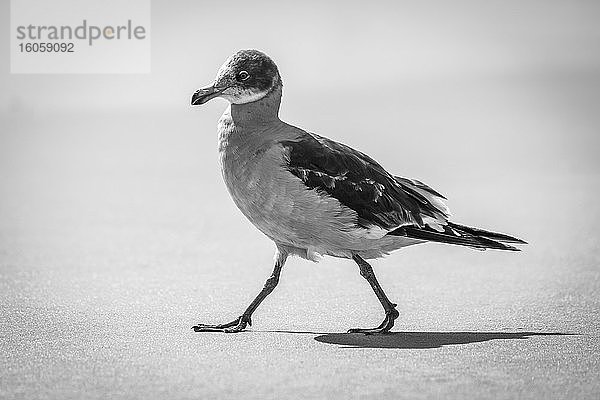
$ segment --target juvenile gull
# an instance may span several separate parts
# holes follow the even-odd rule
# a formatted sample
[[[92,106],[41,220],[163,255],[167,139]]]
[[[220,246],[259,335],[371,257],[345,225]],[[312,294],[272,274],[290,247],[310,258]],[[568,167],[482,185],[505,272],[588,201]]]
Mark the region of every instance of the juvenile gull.
[[[219,149],[222,172],[227,188],[236,205],[253,224],[276,244],[275,267],[262,290],[240,317],[228,323],[215,325],[200,324],[192,328],[197,331],[241,332],[250,324],[253,312],[278,284],[280,273],[289,254],[315,261],[322,255],[352,259],[358,264],[360,274],[368,281],[385,311],[385,318],[378,327],[367,329],[350,329],[349,332],[380,333],[390,331],[399,314],[380,286],[370,265],[365,260],[381,257],[395,250],[418,243],[435,242],[465,246],[477,249],[519,250],[509,244],[522,244],[526,242],[511,236],[449,222],[450,212],[445,203],[446,198],[422,182],[393,175],[367,155],[345,145],[285,123],[278,116],[282,93],[282,82],[277,66],[266,54],[255,50],[242,50],[231,56],[219,70],[213,84],[196,91],[191,100],[191,105],[200,105],[218,96],[228,100],[230,104],[218,122]]]

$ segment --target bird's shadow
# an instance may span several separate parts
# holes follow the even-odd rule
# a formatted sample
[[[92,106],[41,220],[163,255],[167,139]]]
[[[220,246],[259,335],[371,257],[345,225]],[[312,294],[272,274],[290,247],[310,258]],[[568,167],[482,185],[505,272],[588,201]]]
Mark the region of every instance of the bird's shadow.
[[[534,336],[559,336],[574,335],[569,333],[519,332],[391,332],[384,334],[378,334],[368,335],[357,333],[329,333],[320,335],[314,338],[318,342],[337,345],[350,348],[375,348],[398,349],[427,349],[438,348],[450,345],[459,345],[483,342],[494,340],[512,340],[516,339],[520,340],[527,339]]]

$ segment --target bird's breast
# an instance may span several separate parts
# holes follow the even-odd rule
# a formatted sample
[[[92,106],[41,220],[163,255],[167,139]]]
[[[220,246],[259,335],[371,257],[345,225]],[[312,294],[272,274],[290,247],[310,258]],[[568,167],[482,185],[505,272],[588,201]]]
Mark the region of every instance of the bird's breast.
[[[285,227],[293,224],[292,217],[294,213],[293,190],[290,186],[290,180],[283,175],[287,173],[283,168],[283,148],[267,141],[258,140],[230,139],[221,140],[219,147],[221,168],[224,181],[229,192],[236,205],[247,218],[260,230],[275,241],[288,234]]]

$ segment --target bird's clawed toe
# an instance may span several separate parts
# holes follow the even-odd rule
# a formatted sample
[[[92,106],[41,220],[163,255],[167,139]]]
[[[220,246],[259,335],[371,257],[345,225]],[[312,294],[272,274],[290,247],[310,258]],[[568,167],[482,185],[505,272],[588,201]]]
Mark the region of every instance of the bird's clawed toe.
[[[212,332],[235,333],[244,331],[247,326],[252,324],[250,316],[243,315],[228,323],[213,325],[201,324],[191,327],[196,332]]]
[[[374,328],[353,328],[348,330],[347,333],[357,333],[370,334],[387,333],[394,326],[394,322],[399,316],[399,312],[393,308],[386,312],[386,316],[384,320],[378,327]],[[395,303],[393,306],[395,307]]]

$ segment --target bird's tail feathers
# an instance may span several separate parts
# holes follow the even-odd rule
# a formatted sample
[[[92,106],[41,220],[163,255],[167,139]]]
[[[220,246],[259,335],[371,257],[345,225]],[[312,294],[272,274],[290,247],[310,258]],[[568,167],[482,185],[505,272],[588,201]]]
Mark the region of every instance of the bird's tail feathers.
[[[508,244],[527,244],[522,240],[505,234],[482,230],[482,229],[465,226],[448,222],[443,228],[443,233],[428,226],[421,227],[415,226],[404,226],[388,233],[388,235],[397,236],[405,236],[410,238],[457,245],[465,246],[480,250],[493,249],[515,251],[521,250]]]
[[[479,228],[471,227],[466,226],[450,222],[447,223],[451,228],[477,236],[483,237],[504,243],[519,244],[527,244],[527,242],[521,239],[505,234],[489,231],[484,230]]]

